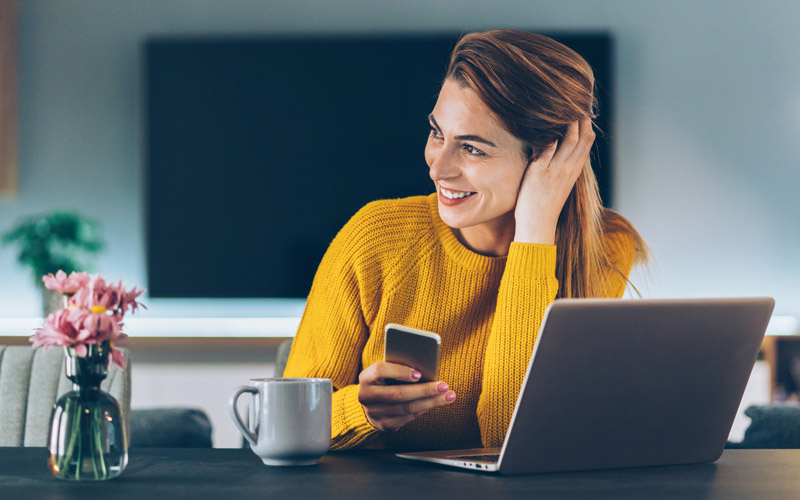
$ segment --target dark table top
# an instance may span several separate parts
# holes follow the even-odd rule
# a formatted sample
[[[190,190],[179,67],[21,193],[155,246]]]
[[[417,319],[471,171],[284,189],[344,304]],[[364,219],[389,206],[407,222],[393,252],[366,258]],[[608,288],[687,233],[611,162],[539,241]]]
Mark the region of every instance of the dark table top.
[[[160,498],[222,499],[230,500],[288,498],[407,500],[444,498],[495,500],[510,498],[557,499],[595,498],[604,499],[756,499],[800,499],[800,450],[726,450],[721,459],[712,464],[516,476],[500,476],[402,460],[387,452],[373,451],[329,453],[316,466],[296,467],[267,467],[251,451],[243,449],[173,449],[143,448],[130,450],[128,467],[120,477],[104,482],[69,482],[55,479],[46,467],[47,451],[43,448],[0,448],[0,498],[5,499],[111,499],[115,500]]]

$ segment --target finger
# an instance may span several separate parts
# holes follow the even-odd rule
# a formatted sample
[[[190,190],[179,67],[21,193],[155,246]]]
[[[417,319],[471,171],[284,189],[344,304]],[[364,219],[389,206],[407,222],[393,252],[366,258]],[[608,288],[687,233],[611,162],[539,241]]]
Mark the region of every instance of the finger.
[[[454,392],[450,391],[437,396],[418,399],[400,404],[385,404],[373,405],[369,407],[370,416],[375,419],[381,420],[389,418],[393,418],[411,416],[415,418],[432,409],[452,403],[456,397]]]
[[[415,418],[432,409],[447,405],[453,403],[457,397],[454,391],[447,391],[446,393],[436,396],[417,400],[405,404],[403,410],[415,416]]]
[[[593,129],[591,119],[587,117],[581,120],[580,125],[580,139],[573,152],[570,159],[571,162],[577,162],[582,164],[585,159],[590,153],[596,135]]]
[[[447,393],[449,389],[448,385],[443,382],[433,382],[429,383],[408,385],[375,385],[365,384],[360,387],[359,392],[359,400],[363,405],[378,404],[402,404],[419,399],[432,397]]]
[[[577,120],[568,124],[565,136],[558,142],[558,147],[551,163],[564,163],[569,159],[579,142],[580,136],[580,126]]]
[[[539,166],[545,167],[549,165],[557,149],[558,141],[556,141],[551,144],[539,154],[537,158],[529,163],[529,168],[534,165]]]
[[[359,384],[385,384],[387,380],[394,380],[413,383],[419,381],[421,377],[421,373],[419,371],[406,366],[394,363],[384,362],[377,362],[361,372],[359,379]]]

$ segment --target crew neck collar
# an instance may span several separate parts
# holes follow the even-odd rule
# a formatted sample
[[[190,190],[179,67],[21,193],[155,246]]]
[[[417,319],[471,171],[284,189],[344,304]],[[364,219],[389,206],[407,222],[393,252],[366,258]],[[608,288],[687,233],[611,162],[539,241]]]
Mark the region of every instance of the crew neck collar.
[[[437,193],[432,193],[428,198],[429,209],[434,229],[437,236],[447,255],[460,265],[468,269],[489,274],[499,274],[503,272],[507,258],[507,256],[501,256],[495,257],[482,255],[473,251],[460,242],[454,233],[453,229],[444,223],[439,215],[438,206],[438,197]]]

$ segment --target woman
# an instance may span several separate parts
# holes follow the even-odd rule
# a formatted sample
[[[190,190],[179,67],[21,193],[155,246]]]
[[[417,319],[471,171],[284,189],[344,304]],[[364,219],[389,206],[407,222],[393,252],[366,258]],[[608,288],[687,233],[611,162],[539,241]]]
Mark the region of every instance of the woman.
[[[319,266],[284,376],[327,377],[334,382],[332,448],[369,447],[417,449],[443,449],[502,445],[545,309],[557,297],[622,297],[634,260],[644,260],[645,244],[628,220],[602,207],[588,156],[595,137],[592,127],[595,106],[592,69],[577,53],[548,38],[520,31],[499,30],[465,35],[455,47],[441,91],[429,119],[431,128],[424,154],[437,191],[433,195],[370,203],[357,213],[337,235]],[[417,383],[421,374],[409,367],[383,362],[383,329],[392,322],[438,333],[442,338],[439,382]],[[394,385],[396,379],[410,384]]]

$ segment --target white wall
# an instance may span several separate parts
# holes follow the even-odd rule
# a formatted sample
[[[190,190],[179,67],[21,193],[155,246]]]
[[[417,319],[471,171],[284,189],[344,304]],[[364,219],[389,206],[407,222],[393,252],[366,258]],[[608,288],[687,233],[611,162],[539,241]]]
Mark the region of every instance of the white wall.
[[[800,5],[796,1],[670,0],[585,0],[488,2],[484,0],[376,2],[372,0],[139,0],[124,2],[81,0],[19,0],[19,188],[16,196],[0,198],[0,232],[22,216],[58,208],[74,208],[103,222],[109,246],[97,269],[111,278],[146,287],[143,234],[141,42],[150,36],[170,34],[227,34],[385,32],[414,32],[511,27],[545,31],[579,29],[610,31],[616,38],[617,63],[615,208],[639,226],[657,261],[643,290],[645,297],[772,295],[777,299],[776,314],[800,316],[800,123]],[[16,267],[12,250],[0,247],[0,316],[33,316],[39,314],[38,300],[26,271]]]
[[[175,342],[147,346],[131,345],[132,375],[131,408],[186,407],[200,408],[205,411],[212,423],[212,438],[215,447],[240,447],[243,439],[229,417],[227,404],[231,393],[237,386],[247,384],[248,379],[270,377],[274,375],[274,359],[278,341],[257,342],[247,341],[227,346],[218,341],[185,348]],[[240,400],[239,409],[243,416],[247,414],[246,401],[250,396],[244,395]]]
[[[146,286],[143,239],[141,42],[149,36],[171,34],[311,33],[326,32],[410,32],[517,26],[534,30],[588,29],[610,31],[617,40],[616,178],[616,208],[633,220],[651,245],[657,264],[644,291],[651,297],[768,294],[777,298],[776,314],[800,315],[800,216],[800,140],[800,65],[796,62],[800,40],[800,4],[793,1],[739,2],[727,0],[699,1],[594,0],[550,2],[528,0],[497,2],[451,0],[388,2],[365,0],[225,0],[139,0],[127,2],[20,0],[19,45],[20,186],[17,196],[0,198],[0,228],[8,228],[18,217],[57,208],[76,208],[103,221],[109,245],[98,268],[111,277]],[[26,272],[15,265],[11,248],[0,248],[0,316],[38,315],[37,299]]]

